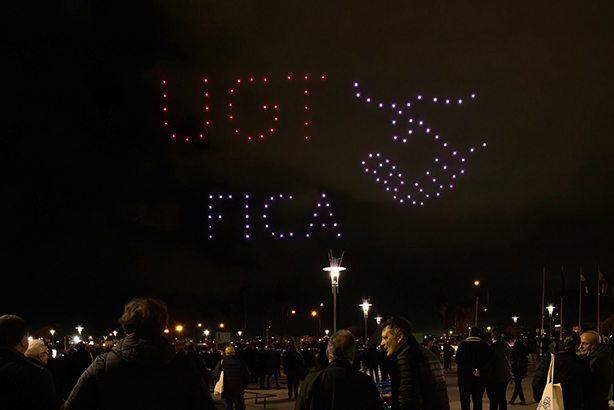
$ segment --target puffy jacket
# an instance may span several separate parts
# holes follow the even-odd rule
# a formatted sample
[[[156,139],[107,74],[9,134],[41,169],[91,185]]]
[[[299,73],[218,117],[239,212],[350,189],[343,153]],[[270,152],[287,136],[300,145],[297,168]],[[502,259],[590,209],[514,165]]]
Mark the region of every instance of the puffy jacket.
[[[117,343],[110,352],[104,353],[97,357],[79,379],[63,408],[69,410],[112,408],[116,410],[159,409],[199,409],[215,410],[215,406],[203,379],[189,359],[181,355],[177,355],[172,345],[165,339],[161,337],[151,340],[139,339],[133,336],[128,336]]]
[[[392,401],[392,410],[399,410],[446,410],[450,409],[448,398],[447,389],[442,368],[438,358],[430,351],[422,347],[413,339],[400,346],[395,356],[391,373]]]
[[[224,372],[224,392],[236,395],[244,395],[244,390],[248,385],[251,378],[251,374],[245,362],[234,355],[225,355],[222,361],[218,362],[215,369],[212,373],[214,379],[218,381],[222,371]]]

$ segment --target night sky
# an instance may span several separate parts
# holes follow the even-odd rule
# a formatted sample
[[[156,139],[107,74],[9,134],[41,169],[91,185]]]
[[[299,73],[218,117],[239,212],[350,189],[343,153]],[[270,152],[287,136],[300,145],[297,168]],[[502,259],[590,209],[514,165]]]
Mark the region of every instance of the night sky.
[[[50,325],[111,331],[127,300],[137,295],[160,297],[168,303],[173,323],[202,322],[212,330],[222,321],[233,331],[241,329],[246,315],[248,335],[261,335],[265,325],[278,333],[283,310],[296,309],[295,331],[313,334],[316,325],[308,312],[319,309],[323,328],[332,328],[332,302],[327,253],[344,256],[339,298],[339,327],[362,326],[361,296],[371,297],[372,313],[405,315],[421,333],[442,332],[441,306],[445,305],[451,330],[456,309],[488,300],[488,312],[479,321],[486,326],[509,325],[514,314],[524,327],[540,327],[542,268],[547,272],[546,302],[559,302],[562,266],[566,282],[564,325],[576,325],[580,269],[588,281],[590,294],[584,296],[583,321],[595,323],[597,267],[614,283],[613,203],[614,197],[614,82],[614,4],[610,2],[385,2],[181,2],[107,1],[22,2],[12,13],[2,51],[2,214],[4,286],[0,287],[0,312],[21,315],[35,328]],[[370,153],[392,161],[410,184],[429,184],[426,172],[444,164],[450,150],[466,151],[475,146],[453,187],[419,205],[396,202],[367,169]],[[209,195],[234,196],[232,201],[220,202],[224,220],[209,230]],[[407,144],[392,139],[410,119],[423,120],[432,132],[416,131]],[[269,128],[271,104],[279,104],[278,129],[259,140],[259,130]],[[312,217],[324,194],[335,217]],[[602,319],[614,313],[609,293],[602,298]],[[251,238],[245,238],[245,204],[250,205]],[[264,204],[270,205],[268,221],[279,230],[263,228]],[[389,106],[413,103],[399,116]],[[235,104],[237,119],[229,120],[229,103]],[[395,115],[406,123],[393,126]]]

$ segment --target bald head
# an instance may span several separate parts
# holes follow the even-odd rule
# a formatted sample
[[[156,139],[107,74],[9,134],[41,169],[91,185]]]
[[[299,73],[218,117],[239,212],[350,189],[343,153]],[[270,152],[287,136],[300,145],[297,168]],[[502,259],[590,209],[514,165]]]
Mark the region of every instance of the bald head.
[[[580,340],[580,354],[583,356],[589,356],[599,345],[601,340],[599,335],[597,332],[590,330],[592,331],[587,331],[582,334]]]
[[[225,350],[225,355],[232,355],[234,356],[236,354],[235,349],[233,346],[227,346]]]

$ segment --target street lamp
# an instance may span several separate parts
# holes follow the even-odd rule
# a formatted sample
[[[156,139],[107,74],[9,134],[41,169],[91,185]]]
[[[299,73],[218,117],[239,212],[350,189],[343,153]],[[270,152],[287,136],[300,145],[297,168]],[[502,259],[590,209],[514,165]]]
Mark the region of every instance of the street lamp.
[[[78,334],[81,335],[83,330],[85,329],[80,325],[79,325],[74,329],[78,330]]]
[[[555,308],[551,303],[547,308],[548,312],[549,312],[550,324],[550,337],[552,337],[552,315]]]
[[[514,338],[518,337],[517,336],[517,322],[519,318],[516,315],[513,317],[512,318],[514,322]]]
[[[115,330],[112,332],[115,338],[116,338],[118,332],[119,331]]]
[[[55,331],[54,329],[50,329],[49,331],[51,335],[52,341],[52,347],[55,348],[55,339],[54,337]]]
[[[311,314],[314,318],[315,317],[317,316],[318,320],[318,331],[317,338],[320,339],[321,329],[321,318],[318,314],[318,312],[314,310],[314,311],[311,312]]]
[[[240,341],[242,341],[242,337],[241,337],[243,332],[242,331],[238,331],[237,333],[239,337]]]
[[[381,321],[383,318],[379,313],[375,318],[376,321],[378,326],[377,328],[378,342],[378,347],[380,344],[380,325]]]
[[[328,330],[330,329],[326,329],[325,332],[326,336],[328,336],[330,331]]]
[[[210,332],[208,331],[210,330],[205,330],[204,333],[207,343],[208,341],[208,337]]]
[[[368,317],[368,311],[370,306],[372,306],[373,305],[369,303],[370,301],[370,297],[369,299],[365,298],[363,298],[363,303],[359,305],[363,308],[364,317],[365,321],[365,337],[364,342],[366,347],[368,335],[368,325],[367,321]]]
[[[337,295],[339,292],[339,276],[340,272],[345,270],[345,267],[341,267],[341,263],[344,255],[344,251],[339,259],[332,256],[332,251],[330,251],[328,255],[329,261],[330,266],[322,269],[329,272],[330,272],[332,288],[333,298],[333,332],[336,333],[337,325],[337,316],[336,312],[337,304]]]
[[[478,301],[479,296],[477,294],[476,296],[476,300],[475,317],[475,321],[474,326],[477,327],[478,325]],[[475,282],[474,280],[474,286],[477,287],[481,284],[480,283],[477,279]]]

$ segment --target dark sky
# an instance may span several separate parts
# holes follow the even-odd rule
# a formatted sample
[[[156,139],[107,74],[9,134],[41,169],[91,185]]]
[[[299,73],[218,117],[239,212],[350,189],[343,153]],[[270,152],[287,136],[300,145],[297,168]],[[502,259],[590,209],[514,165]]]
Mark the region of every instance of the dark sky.
[[[73,323],[108,332],[126,301],[138,294],[166,299],[175,322],[202,321],[211,328],[221,321],[238,330],[246,313],[249,333],[260,333],[264,324],[279,330],[283,307],[300,311],[299,331],[312,332],[311,308],[321,308],[323,329],[332,325],[330,280],[323,271],[329,250],[345,256],[339,303],[339,327],[361,325],[360,296],[371,296],[375,313],[406,315],[420,332],[441,332],[440,304],[447,305],[452,326],[454,309],[489,298],[483,325],[508,325],[515,313],[524,326],[540,326],[542,267],[547,267],[547,302],[558,300],[561,265],[566,273],[566,326],[576,321],[578,279],[581,268],[594,294],[598,267],[614,281],[612,227],[613,173],[614,5],[607,1],[589,3],[553,2],[371,2],[149,2],[129,1],[103,2],[23,2],[5,25],[10,33],[2,48],[3,74],[2,225],[5,286],[0,287],[1,313],[20,314],[36,327],[52,323],[70,328]],[[434,168],[433,157],[452,158],[422,130],[406,145],[392,139],[396,132],[391,108],[378,109],[375,103],[402,104],[411,101],[413,106],[398,118],[422,120],[459,152],[476,147],[453,186],[421,206],[394,201],[361,165],[370,152],[392,160],[411,182],[428,183],[425,171]],[[259,107],[279,102],[279,129],[262,140],[248,142],[245,134],[265,128],[270,120]],[[305,237],[309,223],[321,224],[323,216],[311,217],[324,192],[341,235],[329,225]],[[223,207],[224,223],[213,228],[215,239],[209,239],[209,195],[234,195]],[[265,204],[271,205],[269,218],[287,237],[270,236],[259,218]],[[596,296],[585,296],[584,320],[596,322]],[[248,240],[242,218],[247,203],[254,223]],[[614,313],[606,294],[602,310],[605,317]],[[236,105],[236,122],[229,121],[229,103]],[[303,140],[304,121],[309,121],[309,141]],[[475,279],[483,281],[478,294],[471,286]],[[266,198],[293,195],[293,202]],[[260,85],[246,84],[252,76]]]

